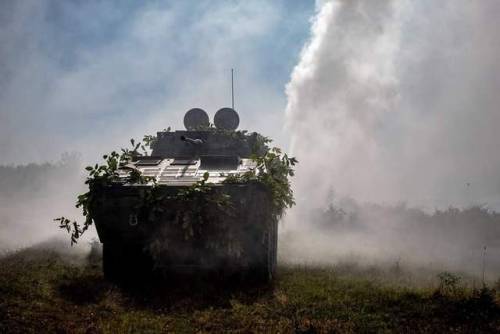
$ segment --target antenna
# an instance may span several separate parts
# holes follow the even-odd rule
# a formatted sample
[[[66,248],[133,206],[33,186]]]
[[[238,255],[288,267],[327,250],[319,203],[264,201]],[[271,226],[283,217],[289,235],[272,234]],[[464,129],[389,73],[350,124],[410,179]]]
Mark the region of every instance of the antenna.
[[[231,88],[232,104],[232,109],[234,109],[234,70],[232,67],[231,72]]]
[[[484,245],[483,250],[482,273],[482,277],[483,289],[486,285],[485,284],[485,261],[487,248],[486,245]]]

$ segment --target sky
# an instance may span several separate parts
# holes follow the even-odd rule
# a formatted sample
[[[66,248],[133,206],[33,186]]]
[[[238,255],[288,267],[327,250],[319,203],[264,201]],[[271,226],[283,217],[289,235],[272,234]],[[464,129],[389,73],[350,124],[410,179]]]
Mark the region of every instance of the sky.
[[[93,161],[102,154],[125,145],[131,137],[139,138],[171,126],[175,129],[182,129],[182,116],[191,107],[202,107],[212,117],[218,109],[230,104],[230,69],[235,68],[235,107],[241,116],[240,128],[260,132],[275,139],[280,146],[288,146],[288,137],[283,129],[286,101],[285,86],[309,35],[310,20],[315,10],[315,2],[306,0],[250,1],[103,1],[7,0],[0,3],[0,164],[18,164],[58,160],[63,152],[79,152],[85,161]]]

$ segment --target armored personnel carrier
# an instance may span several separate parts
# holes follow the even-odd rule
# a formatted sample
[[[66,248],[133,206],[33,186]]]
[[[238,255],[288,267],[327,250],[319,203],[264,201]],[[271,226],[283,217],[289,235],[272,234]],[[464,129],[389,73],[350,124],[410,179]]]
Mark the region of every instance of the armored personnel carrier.
[[[234,109],[221,108],[214,117],[215,128],[210,126],[208,114],[200,108],[188,110],[184,118],[185,131],[158,131],[150,156],[139,156],[117,170],[120,176],[116,182],[106,186],[94,202],[93,217],[100,240],[103,245],[103,270],[106,277],[112,280],[145,275],[151,272],[186,273],[214,272],[231,274],[243,273],[261,280],[271,280],[275,272],[277,257],[277,220],[271,216],[271,198],[268,189],[258,182],[227,182],[254,169],[257,165],[252,158],[253,154],[262,154],[266,147],[258,144],[259,135],[236,132],[240,118]],[[140,173],[142,182],[131,182],[130,173]]]

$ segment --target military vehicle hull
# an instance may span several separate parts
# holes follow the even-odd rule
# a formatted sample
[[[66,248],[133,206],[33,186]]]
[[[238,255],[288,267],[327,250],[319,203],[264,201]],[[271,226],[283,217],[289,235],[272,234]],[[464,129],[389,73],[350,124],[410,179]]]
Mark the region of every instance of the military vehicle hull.
[[[96,202],[94,222],[100,239],[103,244],[103,270],[106,277],[112,280],[124,280],[136,277],[145,277],[149,273],[159,273],[164,274],[213,272],[230,275],[237,273],[263,281],[271,280],[275,273],[277,258],[277,222],[271,214],[271,198],[266,188],[257,182],[245,184],[220,184],[211,186],[211,192],[228,194],[230,205],[225,213],[214,207],[205,209],[201,218],[203,226],[194,226],[194,231],[186,229],[178,214],[186,209],[186,203],[178,203],[174,200],[163,203],[161,213],[156,213],[153,217],[148,207],[144,208],[141,201],[148,189],[148,185],[118,185],[106,187]],[[158,189],[162,195],[174,197],[184,186],[160,186]],[[199,203],[189,203],[194,207]]]

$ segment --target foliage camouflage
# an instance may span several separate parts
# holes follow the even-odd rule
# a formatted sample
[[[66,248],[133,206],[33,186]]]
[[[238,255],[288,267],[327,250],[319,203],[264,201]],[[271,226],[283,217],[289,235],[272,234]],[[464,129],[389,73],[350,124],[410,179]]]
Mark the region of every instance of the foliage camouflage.
[[[211,183],[207,182],[208,174],[205,174],[201,180],[175,194],[164,195],[161,191],[161,186],[156,183],[155,179],[142,176],[138,170],[132,170],[125,182],[137,184],[150,184],[148,188],[141,192],[141,204],[135,210],[148,212],[148,221],[154,221],[155,217],[163,212],[166,204],[176,202],[177,212],[175,223],[183,228],[185,239],[201,233],[200,229],[210,222],[210,208],[218,212],[211,212],[220,218],[231,214],[231,197],[227,194],[214,191]],[[241,184],[251,182],[262,183],[269,191],[272,198],[272,211],[273,219],[277,220],[281,218],[285,209],[295,204],[289,177],[294,175],[293,167],[297,163],[296,159],[285,154],[278,148],[269,148],[270,139],[259,134],[255,133],[250,134],[246,131],[233,131],[217,129],[211,124],[203,129],[234,138],[245,138],[252,135],[256,137],[252,158],[257,164],[256,168],[240,176],[227,176],[224,184]],[[153,148],[157,141],[156,136],[146,135],[141,142],[137,142],[133,139],[130,140],[131,148],[121,149],[121,153],[113,152],[103,156],[104,164],[85,167],[88,176],[85,182],[89,187],[89,191],[77,197],[76,207],[81,208],[85,219],[82,226],[76,221],[62,216],[53,220],[58,223],[60,228],[64,229],[70,234],[71,244],[75,244],[82,235],[93,223],[95,203],[103,188],[119,181],[118,169],[136,158],[147,155],[149,149]],[[229,231],[229,226],[223,226],[221,230]],[[219,220],[224,223],[224,218]]]

